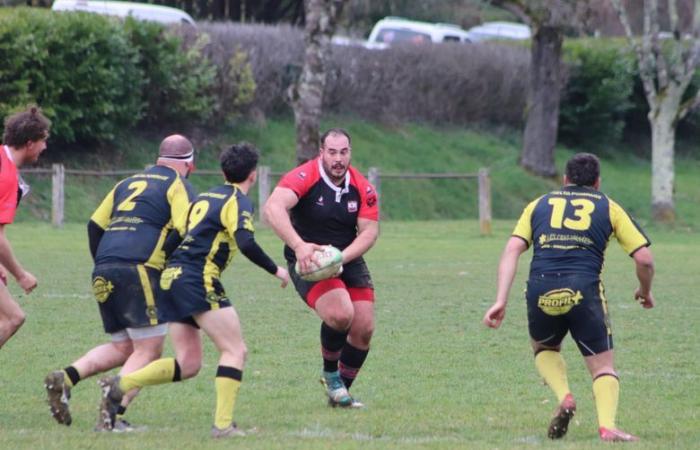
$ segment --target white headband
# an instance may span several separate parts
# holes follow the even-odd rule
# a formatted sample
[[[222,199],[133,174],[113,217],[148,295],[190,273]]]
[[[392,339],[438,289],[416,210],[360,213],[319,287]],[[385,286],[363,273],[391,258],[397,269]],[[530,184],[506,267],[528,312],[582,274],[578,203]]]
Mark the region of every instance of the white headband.
[[[159,156],[159,159],[182,162],[193,162],[194,158],[194,148],[192,151],[187,154],[179,156]]]

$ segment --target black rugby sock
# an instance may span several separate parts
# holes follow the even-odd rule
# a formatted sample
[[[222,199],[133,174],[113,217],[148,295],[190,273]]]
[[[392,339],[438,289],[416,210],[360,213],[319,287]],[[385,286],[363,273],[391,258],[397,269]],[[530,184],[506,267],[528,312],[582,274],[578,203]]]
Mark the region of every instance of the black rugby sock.
[[[77,370],[73,366],[69,366],[63,369],[63,370],[70,380],[72,386],[76,386],[81,379],[80,375]]]
[[[346,343],[342,350],[340,357],[340,374],[345,386],[349,389],[353,383],[369,352],[369,349],[365,350],[358,349],[349,343]]]
[[[323,370],[326,372],[334,372],[338,370],[338,361],[340,357],[341,350],[345,344],[347,333],[346,331],[339,331],[332,328],[323,322],[321,326],[320,336],[321,344],[321,349],[323,360]]]

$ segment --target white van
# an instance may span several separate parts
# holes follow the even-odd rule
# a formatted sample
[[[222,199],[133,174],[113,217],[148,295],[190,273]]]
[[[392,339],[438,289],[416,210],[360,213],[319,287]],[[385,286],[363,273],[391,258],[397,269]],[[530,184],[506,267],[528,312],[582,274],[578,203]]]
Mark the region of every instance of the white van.
[[[471,28],[468,31],[468,32],[472,41],[477,42],[485,40],[507,39],[516,40],[522,40],[531,38],[531,30],[527,25],[511,22],[488,22]]]
[[[119,17],[124,18],[130,16],[137,20],[152,21],[168,25],[175,24],[184,24],[196,26],[195,22],[190,15],[183,11],[175,8],[164,6],[140,3],[100,0],[55,0],[52,6],[52,10],[57,11],[77,11],[94,13]]]
[[[368,40],[368,47],[373,48],[380,48],[398,43],[417,43],[417,44],[430,42],[434,43],[453,42],[470,42],[469,35],[466,31],[456,25],[444,23],[433,23],[414,21],[398,17],[387,17],[377,22],[370,33]]]

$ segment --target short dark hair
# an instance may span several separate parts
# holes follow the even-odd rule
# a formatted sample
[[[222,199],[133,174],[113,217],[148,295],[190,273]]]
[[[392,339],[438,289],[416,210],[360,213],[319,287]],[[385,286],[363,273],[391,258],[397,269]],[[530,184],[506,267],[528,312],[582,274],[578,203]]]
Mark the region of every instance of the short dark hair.
[[[30,106],[27,110],[16,113],[6,118],[4,125],[3,143],[11,147],[18,148],[25,146],[29,142],[36,142],[48,138],[49,129],[51,125],[51,121],[43,115],[40,109],[36,106]]]
[[[345,136],[348,140],[348,143],[351,144],[351,138],[348,132],[345,130],[341,128],[331,128],[322,134],[320,138],[320,144],[323,148],[325,145],[325,141],[328,136],[333,134],[334,135],[341,135]]]
[[[220,156],[220,160],[221,168],[227,181],[233,183],[239,183],[245,181],[252,171],[256,169],[259,157],[259,152],[256,147],[249,143],[244,142],[233,145],[223,150]]]
[[[593,186],[599,177],[600,175],[600,161],[596,155],[589,153],[578,153],[569,159],[566,165],[566,176],[570,182],[579,186]]]

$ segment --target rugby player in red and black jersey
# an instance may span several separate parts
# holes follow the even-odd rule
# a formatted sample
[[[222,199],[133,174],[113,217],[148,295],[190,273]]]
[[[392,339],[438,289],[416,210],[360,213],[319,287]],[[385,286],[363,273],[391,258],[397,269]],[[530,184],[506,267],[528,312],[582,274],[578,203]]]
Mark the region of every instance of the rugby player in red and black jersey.
[[[18,168],[25,164],[36,162],[45,149],[51,123],[36,106],[10,116],[4,122],[3,146],[0,150],[0,265],[0,325],[0,346],[1,348],[22,325],[25,319],[24,313],[7,288],[6,270],[12,275],[25,293],[29,294],[37,285],[37,280],[34,275],[24,269],[15,256],[5,233],[5,226],[12,223],[21,198],[28,193],[29,188],[19,176]]]
[[[496,300],[483,317],[484,325],[498,329],[504,318],[510,289],[514,279],[520,255],[532,245],[533,253],[526,293],[529,332],[537,370],[558,398],[559,404],[548,430],[548,436],[553,439],[561,438],[566,434],[569,422],[577,407],[569,388],[565,363],[560,351],[563,338],[570,332],[584,359],[593,381],[593,391],[598,417],[600,438],[604,441],[635,441],[636,437],[617,429],[615,421],[619,392],[619,381],[614,367],[612,335],[603,285],[600,279],[606,246],[613,235],[624,250],[634,260],[639,286],[633,295],[645,309],[656,305],[651,290],[654,268],[649,239],[624,209],[600,191],[600,164],[596,155],[580,152],[567,162],[563,187],[540,197],[526,207],[504,251],[499,265]]]
[[[301,165],[285,175],[271,194],[264,208],[264,217],[276,233],[286,243],[284,253],[288,264],[290,276],[298,293],[322,320],[320,336],[323,361],[323,376],[321,380],[326,385],[329,402],[332,406],[361,407],[361,403],[353,399],[348,392],[367,356],[374,327],[374,289],[369,271],[362,256],[374,245],[379,233],[379,212],[377,191],[361,173],[351,166],[351,138],[344,129],[334,128],[323,134],[318,157]],[[327,243],[342,250],[343,271],[339,276],[317,282],[309,282],[301,279],[294,269],[297,260],[303,273],[307,270],[316,250]]]

